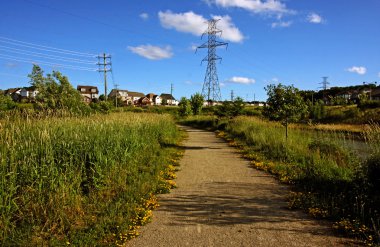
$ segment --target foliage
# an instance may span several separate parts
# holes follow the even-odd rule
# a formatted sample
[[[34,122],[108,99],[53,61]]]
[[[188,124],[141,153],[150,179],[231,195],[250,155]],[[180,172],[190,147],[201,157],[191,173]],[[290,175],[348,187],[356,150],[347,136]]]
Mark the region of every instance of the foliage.
[[[267,117],[271,120],[280,121],[282,125],[286,127],[286,138],[288,135],[288,123],[293,122],[299,121],[307,112],[307,108],[305,103],[303,99],[299,93],[299,90],[293,86],[287,86],[280,84],[277,85],[271,84],[264,88],[267,92],[268,97],[266,106],[265,106],[263,111],[263,115]]]
[[[235,117],[242,114],[243,113],[244,105],[243,99],[239,97],[237,97],[233,102],[229,101],[224,101],[222,104],[222,105],[217,106],[215,111],[215,115],[219,117],[226,117],[230,118]]]
[[[359,105],[358,103],[358,108],[362,110],[367,109],[369,109],[380,108],[380,101],[370,100],[366,100],[368,101],[360,101]]]
[[[190,102],[186,97],[182,97],[180,100],[179,105],[179,112],[180,116],[185,117],[191,115],[192,111]]]
[[[192,95],[190,99],[191,108],[194,115],[199,115],[201,112],[203,107],[204,101],[204,97],[199,93],[195,93],[197,94]]]
[[[180,135],[171,117],[167,115],[122,113],[113,113],[106,115],[100,114],[89,117],[49,118],[41,120],[34,119],[24,120],[20,119],[12,120],[1,120],[0,142],[4,144],[0,146],[0,246],[62,246],[68,244],[75,246],[111,246],[136,235],[135,224],[143,224],[149,220],[153,192],[164,191],[173,186],[172,176],[167,174],[168,165],[173,163],[172,158],[178,159],[178,150],[174,147]],[[170,182],[165,180],[170,178]]]
[[[0,111],[3,111],[13,109],[16,107],[16,103],[14,102],[10,96],[6,95],[0,94]]]
[[[53,71],[53,73],[49,74],[45,77],[41,68],[37,65],[33,65],[32,73],[29,76],[30,80],[30,84],[35,87],[38,93],[36,97],[39,102],[43,104],[41,105],[50,109],[67,109],[73,111],[79,111],[85,107],[80,94],[77,90],[73,88],[69,81],[67,77],[62,75],[59,71]]]

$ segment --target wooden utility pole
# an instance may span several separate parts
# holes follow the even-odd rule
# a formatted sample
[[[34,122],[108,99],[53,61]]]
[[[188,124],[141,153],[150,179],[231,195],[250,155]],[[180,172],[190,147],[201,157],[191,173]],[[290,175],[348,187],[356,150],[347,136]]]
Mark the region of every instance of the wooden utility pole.
[[[104,74],[104,91],[105,101],[107,101],[107,72],[111,71],[111,64],[112,66],[111,59],[111,55],[106,55],[108,54],[104,53],[96,58],[100,59],[98,60],[100,61],[96,64],[99,66],[98,72],[103,72]],[[101,61],[102,59],[102,63]]]

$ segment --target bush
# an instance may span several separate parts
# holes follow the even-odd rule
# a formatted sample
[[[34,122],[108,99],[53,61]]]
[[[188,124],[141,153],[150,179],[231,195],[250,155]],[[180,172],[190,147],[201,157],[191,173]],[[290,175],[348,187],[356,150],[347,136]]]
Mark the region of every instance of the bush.
[[[360,102],[358,105],[358,106],[361,110],[365,109],[369,109],[380,108],[380,101],[368,100],[369,101]]]

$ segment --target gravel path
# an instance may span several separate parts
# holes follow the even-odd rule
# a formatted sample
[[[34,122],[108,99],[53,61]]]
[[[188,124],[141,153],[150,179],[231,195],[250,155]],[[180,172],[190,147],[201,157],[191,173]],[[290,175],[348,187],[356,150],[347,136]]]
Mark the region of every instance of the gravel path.
[[[169,194],[161,195],[159,199],[160,207],[154,211],[153,221],[141,229],[141,236],[128,242],[126,246],[261,246],[355,246],[353,241],[332,235],[331,224],[314,220],[302,212],[288,210],[285,198],[288,190],[286,186],[281,185],[269,175],[249,167],[249,162],[241,158],[234,148],[229,147],[223,140],[216,138],[214,133],[187,127],[182,127],[187,130],[189,137],[184,143],[185,153],[181,163],[181,169],[176,180],[178,187]]]

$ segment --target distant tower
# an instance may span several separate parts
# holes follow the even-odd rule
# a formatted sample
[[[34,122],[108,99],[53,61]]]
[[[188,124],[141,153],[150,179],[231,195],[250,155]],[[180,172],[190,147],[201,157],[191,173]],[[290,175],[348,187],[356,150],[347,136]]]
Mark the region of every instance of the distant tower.
[[[328,77],[324,76],[326,77],[321,77],[323,78],[323,82],[319,83],[323,85],[322,86],[321,88],[323,89],[323,100],[325,104],[327,103],[326,92],[327,89],[329,84],[330,84],[327,80]]]
[[[231,90],[231,101],[234,101],[234,92],[235,91]]]
[[[323,78],[323,82],[319,83],[322,84],[322,88],[323,90],[327,90],[328,86],[330,83],[327,81],[328,77],[324,76],[326,77],[321,77]]]
[[[221,100],[221,96],[220,89],[215,60],[221,60],[222,58],[216,55],[216,48],[219,46],[228,46],[228,43],[222,42],[216,40],[216,36],[222,33],[222,30],[217,29],[216,25],[219,20],[212,19],[208,21],[208,29],[203,33],[202,37],[207,34],[208,36],[208,41],[201,45],[197,47],[197,49],[204,48],[208,48],[208,53],[206,57],[201,61],[207,61],[208,63],[203,86],[202,90],[202,94],[209,103],[216,101]]]

